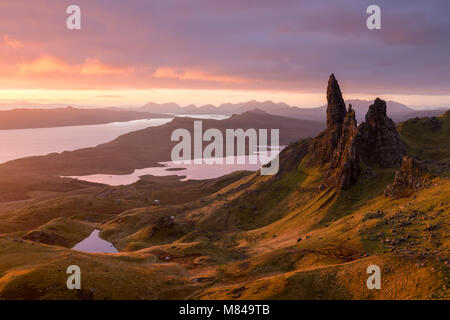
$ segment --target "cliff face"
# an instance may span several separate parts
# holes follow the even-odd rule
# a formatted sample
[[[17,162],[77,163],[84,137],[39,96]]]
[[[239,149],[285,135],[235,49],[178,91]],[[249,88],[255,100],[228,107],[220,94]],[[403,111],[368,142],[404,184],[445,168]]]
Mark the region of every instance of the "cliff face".
[[[396,129],[395,123],[386,115],[386,102],[377,98],[366,114],[366,120],[358,128],[354,110],[350,105],[347,112],[338,83],[332,73],[328,82],[327,95],[327,128],[311,142],[309,166],[320,165],[330,162],[329,170],[324,185],[329,186],[333,185],[345,189],[356,182],[361,172],[360,165],[361,161],[367,165],[377,165],[383,167],[399,167],[406,152],[403,144]]]

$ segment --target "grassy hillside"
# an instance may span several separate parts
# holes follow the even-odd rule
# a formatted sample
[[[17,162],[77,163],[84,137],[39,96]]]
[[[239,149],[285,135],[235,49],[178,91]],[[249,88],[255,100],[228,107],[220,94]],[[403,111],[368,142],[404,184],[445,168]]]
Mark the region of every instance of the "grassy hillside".
[[[450,112],[448,111],[439,117],[427,118],[414,118],[398,124],[398,130],[407,147],[408,154],[423,159],[428,159],[437,160],[449,163],[450,161]]]
[[[0,215],[0,228],[14,231],[0,236],[0,298],[67,299],[158,299],[162,298],[227,299],[448,299],[450,234],[448,226],[450,222],[450,181],[444,171],[431,176],[427,184],[413,190],[406,197],[386,197],[383,190],[393,181],[396,169],[373,168],[368,174],[365,167],[357,183],[345,191],[332,187],[320,188],[329,167],[307,167],[309,139],[288,145],[280,155],[281,170],[276,176],[262,176],[257,173],[237,173],[218,179],[184,184],[149,178],[130,186],[117,187],[89,186],[89,193],[76,190],[61,196],[18,204]],[[429,127],[431,120],[411,120],[398,125],[402,138],[408,145],[408,153],[443,163],[448,162],[448,118],[439,118],[440,127]],[[86,254],[62,248],[78,241],[79,234],[86,235],[93,227],[101,229],[101,236],[121,251],[117,254]],[[76,292],[65,289],[65,267],[77,263],[84,271],[83,290]],[[368,290],[366,268],[373,264],[380,266],[382,273],[382,290]],[[36,231],[55,234],[66,241],[48,245],[19,238]],[[161,205],[155,205],[151,199],[161,199]]]
[[[78,299],[82,300],[95,299],[177,299],[184,297],[193,291],[195,283],[186,282],[186,272],[179,266],[171,262],[158,263],[152,254],[119,254],[115,255],[87,254],[59,247],[39,244],[34,242],[5,240],[0,239],[0,253],[2,258],[0,262],[0,299]],[[82,285],[81,290],[68,290],[66,284],[67,277],[66,270],[69,265],[78,265],[82,273]]]

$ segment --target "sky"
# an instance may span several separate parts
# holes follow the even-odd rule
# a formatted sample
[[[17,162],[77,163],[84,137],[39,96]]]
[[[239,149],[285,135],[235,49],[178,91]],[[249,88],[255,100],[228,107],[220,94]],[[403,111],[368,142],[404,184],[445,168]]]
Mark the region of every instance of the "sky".
[[[215,104],[253,100],[282,102],[303,107],[324,105],[327,79],[330,73],[335,73],[345,98],[373,99],[378,96],[414,107],[448,107],[450,103],[450,0],[385,0],[318,0],[314,1],[272,0],[164,0],[70,0],[0,0],[0,102],[23,101],[43,103],[62,102],[70,104],[115,105],[139,105],[149,102],[175,102],[181,104]],[[366,27],[367,7],[376,3],[381,9],[381,30],[370,30]],[[81,8],[81,30],[70,30],[66,28],[67,7],[74,4]]]

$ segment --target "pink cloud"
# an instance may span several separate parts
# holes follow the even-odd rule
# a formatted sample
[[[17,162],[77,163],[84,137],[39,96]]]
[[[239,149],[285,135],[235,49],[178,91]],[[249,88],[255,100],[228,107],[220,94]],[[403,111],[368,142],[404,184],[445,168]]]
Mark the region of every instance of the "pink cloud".
[[[23,46],[22,42],[21,42],[16,39],[11,38],[8,34],[4,34],[4,37],[3,37],[5,45],[11,48],[16,49],[20,48]]]
[[[448,60],[450,53],[450,23],[446,14],[450,9],[450,1],[408,1],[408,7],[394,1],[378,0],[382,10],[382,30],[375,32],[367,30],[365,23],[367,2],[363,1],[345,0],[323,0],[319,1],[287,0],[282,4],[272,1],[227,0],[223,1],[135,0],[131,3],[121,0],[77,1],[82,10],[82,30],[74,32],[65,28],[65,9],[69,2],[58,0],[35,1],[0,1],[0,24],[4,35],[0,51],[0,83],[3,88],[32,87],[51,89],[100,88],[151,88],[263,90],[323,92],[323,80],[333,71],[356,92],[371,93],[447,93],[450,87],[450,76]]]
[[[174,68],[168,67],[163,67],[156,70],[153,75],[156,78],[162,78],[182,80],[190,80],[209,81],[223,83],[243,83],[247,81],[247,80],[235,77],[223,75],[215,74],[209,74],[199,70],[182,70]]]

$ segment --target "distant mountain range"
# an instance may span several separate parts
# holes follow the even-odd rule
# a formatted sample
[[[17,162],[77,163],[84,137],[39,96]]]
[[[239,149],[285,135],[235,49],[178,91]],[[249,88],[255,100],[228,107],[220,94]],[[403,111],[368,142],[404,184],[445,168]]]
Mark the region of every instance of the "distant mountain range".
[[[216,106],[211,104],[200,106],[191,105],[183,107],[175,103],[166,103],[160,104],[151,102],[139,107],[129,107],[125,106],[115,107],[74,106],[62,107],[62,104],[54,104],[44,105],[25,102],[8,103],[0,103],[0,130],[6,129],[44,128],[64,126],[104,124],[114,122],[122,122],[141,119],[162,118],[168,115],[192,116],[201,115],[227,115],[240,114],[256,110],[273,115],[289,118],[320,122],[324,123],[326,119],[326,107],[301,108],[283,103],[276,103],[272,101],[261,102],[252,100],[241,103],[227,103]],[[394,101],[387,101],[387,115],[396,122],[404,121],[411,118],[420,117],[429,117],[438,116],[445,112],[446,108],[427,110],[416,110]],[[354,99],[345,101],[347,105],[351,103],[356,113],[357,123],[363,122],[368,108],[372,101]]]
[[[159,113],[194,115],[207,114],[212,115],[228,115],[237,114],[251,110],[258,109],[270,114],[299,119],[317,121],[325,121],[326,110],[325,106],[310,108],[302,108],[293,106],[283,103],[277,103],[270,101],[260,102],[253,100],[247,102],[234,104],[227,103],[216,106],[210,104],[198,107],[193,105],[182,107],[175,103],[166,103],[160,104],[152,102],[138,108],[132,110]],[[394,101],[387,101],[387,112],[389,117],[398,122],[414,117],[433,116],[437,116],[443,113],[445,109],[421,110],[416,110]],[[356,113],[356,118],[359,123],[363,121],[369,106],[373,101],[353,99],[345,102],[351,104]]]
[[[0,102],[0,110],[26,109],[49,109],[64,108],[68,106],[71,106],[75,108],[86,109],[101,109],[108,108],[104,105],[90,105],[74,104],[65,102],[44,103],[40,103],[25,101],[15,101],[13,102]],[[121,105],[115,107],[122,108],[130,108],[130,105]],[[139,105],[135,105],[131,107],[139,107]]]

